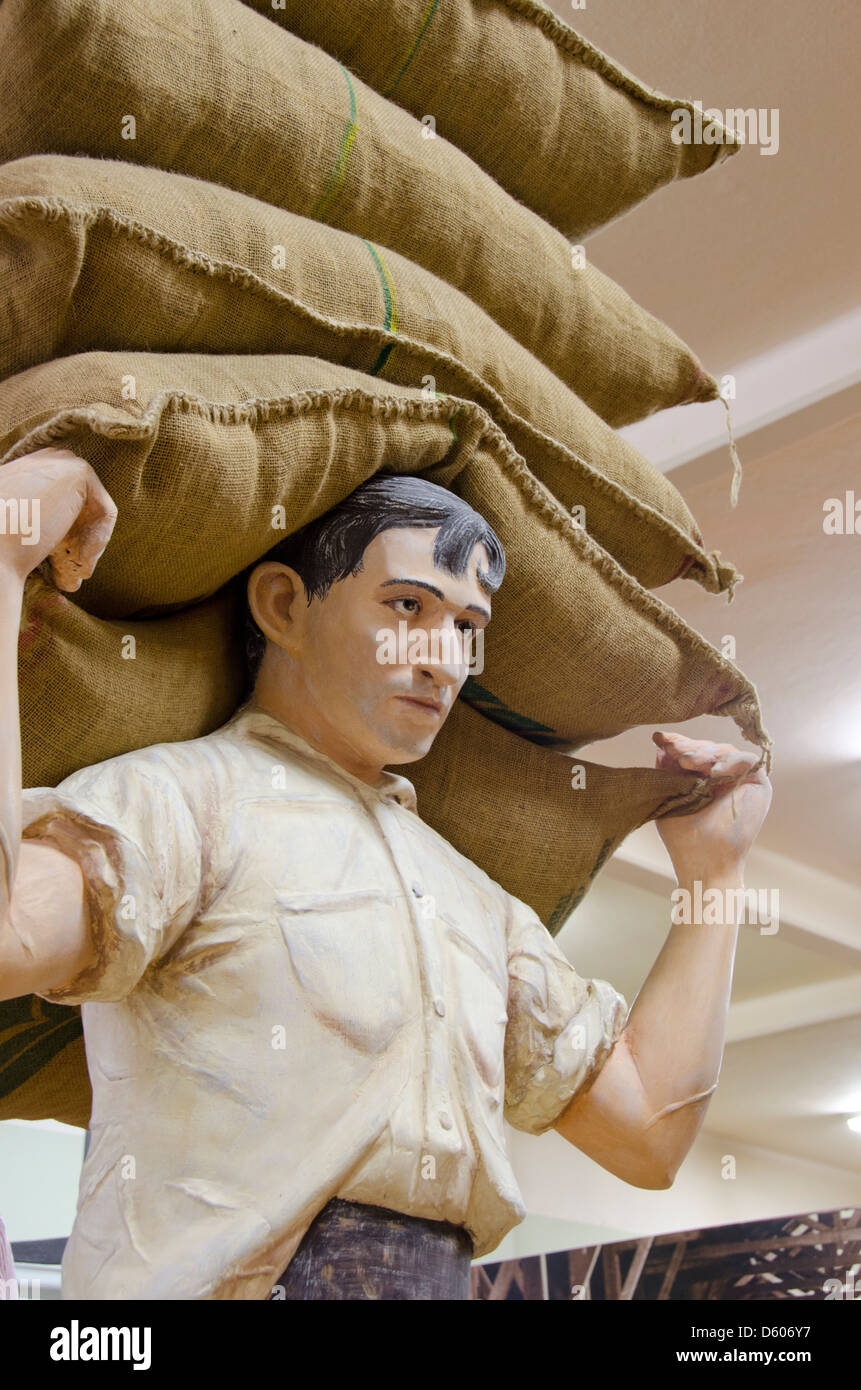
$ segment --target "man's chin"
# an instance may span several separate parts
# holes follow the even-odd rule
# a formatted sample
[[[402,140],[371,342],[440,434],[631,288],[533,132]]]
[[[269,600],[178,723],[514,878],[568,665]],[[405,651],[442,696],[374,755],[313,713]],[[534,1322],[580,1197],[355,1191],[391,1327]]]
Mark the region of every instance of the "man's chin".
[[[431,735],[420,741],[416,740],[408,744],[402,744],[396,747],[390,747],[384,766],[394,766],[411,763],[419,760],[426,756],[433,744],[435,735]]]
[[[411,701],[405,701],[394,719],[387,710],[387,718],[378,725],[375,731],[377,739],[386,749],[385,766],[416,762],[428,754],[450,711],[450,707],[442,713],[437,713],[427,708],[423,710],[417,705],[413,706]]]
[[[409,763],[417,761],[424,757],[430,750],[442,724],[424,734],[407,734],[403,731],[388,730],[382,739],[386,749],[385,766]]]

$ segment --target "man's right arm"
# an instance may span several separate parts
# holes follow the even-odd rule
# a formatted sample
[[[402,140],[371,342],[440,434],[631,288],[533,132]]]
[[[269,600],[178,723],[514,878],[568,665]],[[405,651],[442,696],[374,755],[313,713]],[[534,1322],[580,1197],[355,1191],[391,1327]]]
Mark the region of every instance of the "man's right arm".
[[[17,669],[17,645],[26,576],[50,555],[54,580],[59,588],[73,593],[89,577],[109,540],[117,514],[115,506],[88,463],[65,450],[44,449],[0,467],[0,503],[5,509],[5,524],[0,531],[0,1000],[64,985],[92,962],[94,956],[83,874],[77,862],[47,842],[22,841],[21,762]],[[32,525],[10,534],[10,517],[22,514],[22,503],[28,506]]]

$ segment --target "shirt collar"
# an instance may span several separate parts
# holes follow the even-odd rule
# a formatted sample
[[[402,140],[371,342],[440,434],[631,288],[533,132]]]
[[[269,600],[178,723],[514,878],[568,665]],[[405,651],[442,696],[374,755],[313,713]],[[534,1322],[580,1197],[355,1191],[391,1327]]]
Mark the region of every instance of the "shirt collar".
[[[383,799],[390,799],[418,814],[415,787],[408,779],[398,774],[384,770],[377,784],[373,786],[355,776],[327,755],[314,747],[275,717],[250,703],[242,706],[225,726],[246,735],[264,737],[270,740],[282,743],[300,753],[327,766],[365,795],[375,795]]]

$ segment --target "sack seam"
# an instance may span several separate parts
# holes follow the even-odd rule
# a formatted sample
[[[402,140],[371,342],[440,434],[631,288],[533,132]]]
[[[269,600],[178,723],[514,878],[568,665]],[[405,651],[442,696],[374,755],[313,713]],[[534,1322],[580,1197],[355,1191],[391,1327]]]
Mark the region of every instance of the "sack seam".
[[[692,113],[695,109],[692,101],[682,98],[676,99],[653,88],[649,87],[591,43],[551,11],[533,0],[501,0],[507,8],[529,20],[545,34],[564,53],[575,58],[585,66],[597,72],[611,84],[647,105],[664,110],[683,108]],[[721,129],[728,138],[715,148],[716,152],[723,147],[730,154],[742,148],[742,143],[734,133],[721,122]],[[716,159],[727,157],[716,154]]]

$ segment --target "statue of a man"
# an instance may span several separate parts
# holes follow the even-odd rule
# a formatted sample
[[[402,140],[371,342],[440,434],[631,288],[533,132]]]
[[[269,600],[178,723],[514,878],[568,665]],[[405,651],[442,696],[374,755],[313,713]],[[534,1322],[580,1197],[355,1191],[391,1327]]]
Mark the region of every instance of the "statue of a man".
[[[531,1134],[555,1129],[622,1180],[644,1188],[668,1188],[700,1127],[720,1069],[737,933],[736,908],[711,925],[673,927],[632,1008],[607,982],[580,978],[535,915],[421,821],[411,782],[386,767],[407,765],[427,754],[468,674],[465,635],[487,626],[506,561],[489,524],[455,495],[420,478],[379,476],[280,545],[251,571],[247,587],[253,675],[251,698],[224,727],[200,739],[145,748],[76,772],[55,789],[21,790],[15,652],[25,575],[50,554],[55,583],[72,592],[90,575],[109,539],[117,510],[90,466],[67,451],[44,449],[0,469],[0,497],[40,501],[40,543],[0,535],[0,627],[3,717],[0,750],[0,998],[34,992],[54,1002],[81,1003],[94,1106],[77,1213],[63,1264],[64,1297],[140,1299],[466,1298],[471,1256],[490,1252],[525,1213],[504,1145],[503,1117]],[[680,884],[736,890],[772,794],[754,753],[660,733],[658,763],[715,779],[715,797],[703,811],[659,823]],[[380,632],[400,624],[429,638],[427,660],[381,660]]]

